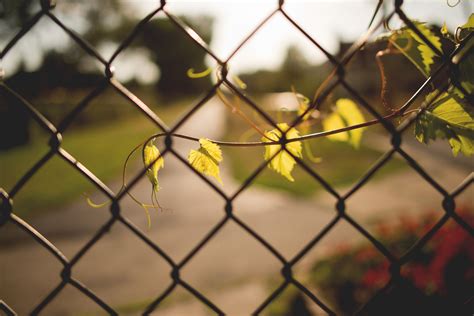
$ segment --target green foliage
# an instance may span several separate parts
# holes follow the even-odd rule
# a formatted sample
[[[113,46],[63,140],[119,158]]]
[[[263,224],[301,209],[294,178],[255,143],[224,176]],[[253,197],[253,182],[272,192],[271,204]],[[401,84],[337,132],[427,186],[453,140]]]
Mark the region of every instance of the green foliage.
[[[447,139],[455,156],[460,152],[467,156],[471,156],[474,152],[474,112],[472,108],[465,104],[465,101],[458,96],[452,93],[443,93],[420,115],[415,125],[415,133],[416,137],[419,141],[427,144],[430,140],[434,140],[438,138]],[[427,96],[428,100],[433,97],[434,93]]]
[[[474,13],[471,13],[471,14],[468,20],[464,25],[460,26],[460,28],[461,30],[474,31]]]
[[[86,130],[69,130],[64,137],[64,148],[71,153],[99,178],[104,181],[114,180],[123,168],[123,159],[129,151],[132,145],[137,143],[154,131],[154,126],[145,124],[140,120],[134,119],[128,120],[118,120],[107,124],[91,126]],[[41,168],[18,194],[15,200],[14,211],[21,216],[28,216],[41,214],[48,211],[52,211],[77,198],[79,192],[91,191],[95,188],[79,173],[56,155]],[[47,152],[47,138],[41,137],[28,146],[24,146],[0,153],[0,170],[2,186],[10,190],[13,186],[28,169]]]
[[[428,46],[424,40],[408,27],[403,28],[393,32],[389,38],[390,42],[416,66],[420,71],[423,74],[427,77],[429,77],[432,70],[432,66],[435,61],[436,53]],[[412,21],[416,27],[433,45],[437,49],[442,52],[442,48],[440,38],[424,23]]]
[[[470,94],[474,94],[474,38],[471,38],[470,40],[456,56],[459,61],[457,66],[458,72],[458,79],[463,88]]]
[[[424,112],[419,115],[415,124],[415,135],[418,140],[426,144],[438,138],[447,139],[455,156],[461,153],[470,157],[474,152],[474,126],[472,104],[472,94],[474,90],[474,40],[464,43],[468,34],[474,30],[474,14],[470,15],[468,22],[458,28],[456,39],[450,35],[445,25],[440,29],[441,34],[455,45],[463,44],[465,46],[456,55],[453,60],[457,67],[456,78],[451,78],[452,82],[459,83],[469,95],[465,96],[461,90],[450,85],[447,92],[442,93]],[[409,26],[395,31],[388,37],[389,41],[417,67],[424,76],[429,77],[434,69],[436,54]],[[416,27],[433,45],[436,49],[442,52],[441,40],[426,24],[414,21],[413,23]],[[440,92],[436,90],[428,95],[427,100],[429,101]]]

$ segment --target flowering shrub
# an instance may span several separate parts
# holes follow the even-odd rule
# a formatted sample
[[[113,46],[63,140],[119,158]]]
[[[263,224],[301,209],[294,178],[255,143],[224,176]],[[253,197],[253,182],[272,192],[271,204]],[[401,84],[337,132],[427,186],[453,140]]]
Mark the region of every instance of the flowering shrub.
[[[359,313],[365,315],[420,315],[428,312],[432,315],[464,315],[461,310],[468,314],[468,306],[474,283],[474,238],[454,220],[448,220],[421,250],[408,263],[403,265],[401,271],[402,278],[390,283],[389,261],[370,243],[340,247],[329,256],[314,263],[311,270],[310,281],[312,286],[317,289],[324,301],[339,314],[353,314],[375,295],[370,305],[366,307]],[[404,253],[440,219],[431,213],[418,218],[401,217],[397,223],[392,225],[377,223],[375,236],[395,255],[400,256]],[[474,224],[474,210],[464,210],[459,212],[470,225]],[[385,290],[377,294],[378,290],[386,286]],[[287,314],[294,314],[292,310]]]

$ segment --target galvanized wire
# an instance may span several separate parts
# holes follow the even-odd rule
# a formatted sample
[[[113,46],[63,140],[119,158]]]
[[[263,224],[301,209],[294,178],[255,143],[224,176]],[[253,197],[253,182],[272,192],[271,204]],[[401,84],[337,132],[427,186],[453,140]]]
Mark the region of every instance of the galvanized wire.
[[[178,287],[183,288],[216,314],[221,315],[227,313],[181,277],[180,272],[221,230],[229,222],[233,222],[270,252],[280,263],[283,280],[255,310],[253,314],[258,314],[265,310],[288,286],[292,285],[329,315],[335,315],[334,308],[325,302],[293,276],[293,268],[339,223],[346,222],[363,236],[389,261],[391,278],[385,287],[379,290],[379,294],[401,279],[400,269],[414,258],[421,249],[440,229],[450,219],[455,221],[473,237],[474,232],[472,227],[456,213],[455,198],[473,184],[474,177],[471,173],[459,186],[450,192],[426,172],[418,161],[401,148],[402,132],[412,125],[420,113],[408,118],[396,128],[388,117],[384,117],[345,80],[346,66],[368,41],[371,35],[389,21],[392,17],[397,16],[441,58],[442,64],[400,109],[400,114],[431,87],[433,81],[445,67],[452,69],[456,67],[452,60],[461,46],[450,57],[438,50],[411,21],[403,11],[403,1],[395,1],[394,11],[387,13],[375,23],[382,0],[378,2],[368,31],[339,59],[327,51],[286,12],[284,0],[277,2],[274,10],[240,42],[236,49],[225,59],[221,60],[198,34],[180,19],[167,11],[165,0],[138,23],[124,39],[109,60],[103,58],[93,46],[54,15],[54,1],[41,0],[41,11],[34,15],[7,44],[0,53],[0,60],[4,58],[25,34],[29,32],[40,19],[47,18],[60,28],[89,55],[104,67],[104,79],[55,126],[32,104],[3,81],[0,82],[0,93],[14,98],[50,136],[49,151],[25,173],[9,192],[0,188],[2,202],[0,212],[0,227],[8,221],[24,231],[62,265],[59,284],[31,311],[32,315],[40,314],[68,284],[73,286],[110,315],[118,315],[114,308],[72,275],[75,266],[92,247],[97,244],[114,225],[122,225],[134,234],[170,266],[170,284],[142,313],[149,314]],[[335,80],[324,88],[318,97],[312,101],[306,112],[296,118],[291,125],[296,127],[308,112],[318,107],[336,87],[344,89],[376,119],[390,134],[391,148],[381,156],[347,192],[342,194],[300,158],[295,156],[283,146],[282,150],[286,150],[303,170],[322,186],[334,199],[334,217],[305,245],[293,257],[288,258],[233,212],[233,201],[246,190],[266,167],[267,162],[261,163],[233,194],[228,195],[192,167],[173,147],[174,138],[197,139],[196,137],[177,134],[176,130],[186,122],[216,94],[216,90],[224,85],[271,125],[278,129],[276,123],[268,113],[227,78],[227,64],[267,22],[276,15],[280,15],[325,55],[334,68]],[[225,204],[222,217],[206,235],[193,247],[181,261],[175,261],[154,241],[122,214],[121,199],[145,176],[146,168],[137,173],[122,191],[116,194],[86,167],[62,147],[62,135],[79,114],[83,112],[100,93],[110,86],[116,90],[138,111],[152,122],[161,131],[159,135],[165,138],[165,147],[161,156],[172,155],[221,196]],[[209,90],[174,126],[170,127],[140,99],[114,77],[113,62],[132,42],[142,31],[144,26],[161,11],[183,35],[190,38],[196,46],[205,51],[220,67],[220,78]],[[59,157],[67,162],[111,201],[110,217],[72,258],[68,258],[52,243],[15,213],[13,202],[17,194],[33,176],[53,157]],[[398,153],[407,163],[418,174],[443,197],[442,208],[446,214],[408,250],[399,257],[394,254],[346,211],[346,202],[373,178],[375,173],[392,159]],[[14,311],[4,302],[0,300],[0,310],[7,315],[15,315]],[[258,146],[263,144],[257,143],[238,144],[226,142],[218,142],[225,146]],[[304,136],[301,140],[328,135],[330,133]],[[439,95],[448,88],[439,86]],[[466,93],[462,86],[456,85],[460,90]],[[423,104],[423,108],[429,106],[430,102]]]

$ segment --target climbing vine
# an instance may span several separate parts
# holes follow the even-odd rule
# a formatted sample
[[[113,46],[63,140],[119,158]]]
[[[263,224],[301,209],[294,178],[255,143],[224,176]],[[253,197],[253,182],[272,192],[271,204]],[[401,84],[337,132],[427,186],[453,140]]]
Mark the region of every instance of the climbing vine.
[[[414,133],[417,140],[426,144],[435,139],[446,139],[456,157],[459,153],[470,157],[474,152],[474,110],[473,106],[474,74],[474,41],[472,34],[474,30],[474,13],[467,22],[450,33],[445,24],[439,31],[420,21],[407,21],[408,25],[381,35],[375,40],[388,45],[374,56],[381,76],[380,102],[390,112],[383,119],[398,121],[406,115],[416,115]],[[355,101],[347,98],[342,98],[335,101],[330,113],[320,114],[317,100],[321,93],[337,72],[333,71],[325,81],[317,88],[312,101],[291,86],[291,91],[298,105],[297,118],[292,124],[279,121],[272,129],[266,130],[261,127],[240,108],[240,98],[235,95],[234,99],[219,86],[216,90],[217,97],[228,107],[232,114],[241,118],[252,130],[261,135],[261,142],[236,141],[232,142],[213,140],[175,133],[171,136],[197,142],[199,146],[189,152],[188,162],[195,170],[206,176],[214,178],[223,186],[218,167],[224,158],[220,146],[263,146],[262,158],[267,162],[268,167],[293,183],[292,172],[297,160],[307,158],[314,162],[319,162],[305,142],[313,138],[326,137],[331,141],[347,143],[355,149],[359,148],[365,128],[372,125],[380,123],[380,119],[366,120]],[[166,133],[158,133],[151,136],[141,144],[134,148],[125,161],[122,188],[140,205],[146,210],[149,226],[150,222],[148,208],[161,209],[156,195],[159,190],[158,173],[164,166],[164,159],[154,142],[158,139],[169,135]],[[449,80],[446,86],[440,89],[431,84],[431,91],[422,105],[414,109],[408,109],[409,105],[396,109],[388,101],[386,95],[391,86],[385,74],[384,57],[392,54],[401,55],[408,59],[425,78],[430,78],[444,67],[449,67]],[[147,176],[151,184],[151,204],[142,203],[126,190],[125,172],[129,159],[141,148],[143,162]],[[209,69],[198,73],[191,69],[187,72],[188,77],[198,80],[214,73],[220,85],[233,90],[220,76],[222,69]],[[233,77],[233,83],[242,90],[246,90],[246,84],[237,77]],[[322,130],[309,134],[311,125],[316,123],[322,125]],[[99,207],[105,204],[98,205],[88,200],[92,206]],[[452,61],[445,61],[447,55]],[[445,41],[451,45],[442,45]]]

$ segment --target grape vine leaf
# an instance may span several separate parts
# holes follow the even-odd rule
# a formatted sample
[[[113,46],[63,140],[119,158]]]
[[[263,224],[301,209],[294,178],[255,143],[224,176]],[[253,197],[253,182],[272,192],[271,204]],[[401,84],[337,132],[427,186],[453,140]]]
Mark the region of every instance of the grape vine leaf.
[[[159,151],[157,147],[150,140],[145,146],[143,150],[143,162],[146,168],[147,168],[146,173],[149,180],[152,184],[154,193],[160,189],[158,181],[158,171],[164,167],[164,160]]]
[[[336,104],[335,111],[322,121],[323,131],[329,131],[346,127],[358,124],[365,122],[364,116],[363,116],[355,102],[349,99],[344,98],[337,100]],[[345,132],[329,135],[328,139],[335,141],[347,142],[355,148],[359,148],[364,128],[358,128]]]
[[[216,144],[207,139],[199,139],[200,147],[198,150],[191,150],[188,157],[188,161],[195,170],[206,175],[211,176],[217,179],[219,183],[223,184],[223,183],[220,177],[219,163],[223,160],[222,153],[220,147]]]
[[[460,83],[467,92],[471,94],[474,93],[474,38],[467,38],[468,34],[474,32],[474,14],[471,15],[467,23],[459,27],[459,31],[460,37],[469,42],[465,43],[463,48],[459,51],[453,59],[454,62],[457,63],[458,71],[458,79]],[[459,90],[455,92],[462,96]]]
[[[468,20],[464,25],[460,26],[461,29],[465,29],[473,31],[474,29],[474,13],[471,13],[471,14]]]
[[[311,117],[311,113],[315,110],[309,110],[308,112],[308,109],[310,102],[309,98],[308,98],[302,94],[293,91],[297,100],[298,104],[298,108],[297,113],[298,116],[303,116],[301,121],[305,121],[307,120]]]
[[[417,47],[421,54],[423,62],[424,67],[427,73],[429,73],[431,65],[434,63],[434,57],[436,54],[425,42],[422,38],[417,35],[412,29],[407,30],[411,36],[419,43]],[[440,38],[433,33],[425,24],[421,23],[415,23],[415,25],[418,29],[434,46],[436,48],[440,51],[442,51]]]
[[[466,91],[471,94],[474,93],[474,38],[471,38],[469,41],[463,48],[455,58],[459,58],[460,60],[458,67],[458,76],[459,81]]]
[[[463,102],[465,101],[454,93],[446,92],[440,95],[418,118],[415,125],[415,135],[418,140],[426,144],[430,141],[438,138],[447,139],[452,149],[453,155],[456,156],[460,152],[466,156],[470,156],[474,154],[474,110]],[[436,91],[427,96],[427,100],[432,99],[433,94],[439,93]]]
[[[293,183],[294,179],[291,174],[291,173],[296,163],[295,159],[285,150],[283,150],[281,145],[266,145],[265,148],[264,159],[269,162],[267,166],[286,178]],[[284,123],[280,123],[276,125],[280,128],[264,132],[265,137],[261,137],[263,142],[270,142],[281,140],[282,134],[279,129],[286,133],[286,139],[288,140],[300,137],[299,131],[295,128],[289,128],[288,124]],[[290,153],[297,157],[302,158],[302,143],[298,141],[286,143],[285,147]],[[272,160],[271,158],[276,154],[276,155]]]
[[[431,66],[434,62],[434,58],[438,55],[428,46],[424,40],[409,27],[404,27],[397,31],[395,31],[390,39],[391,43],[413,63],[426,77],[430,77]],[[442,53],[441,39],[424,23],[416,21],[412,21],[416,27],[433,45],[437,49]]]

